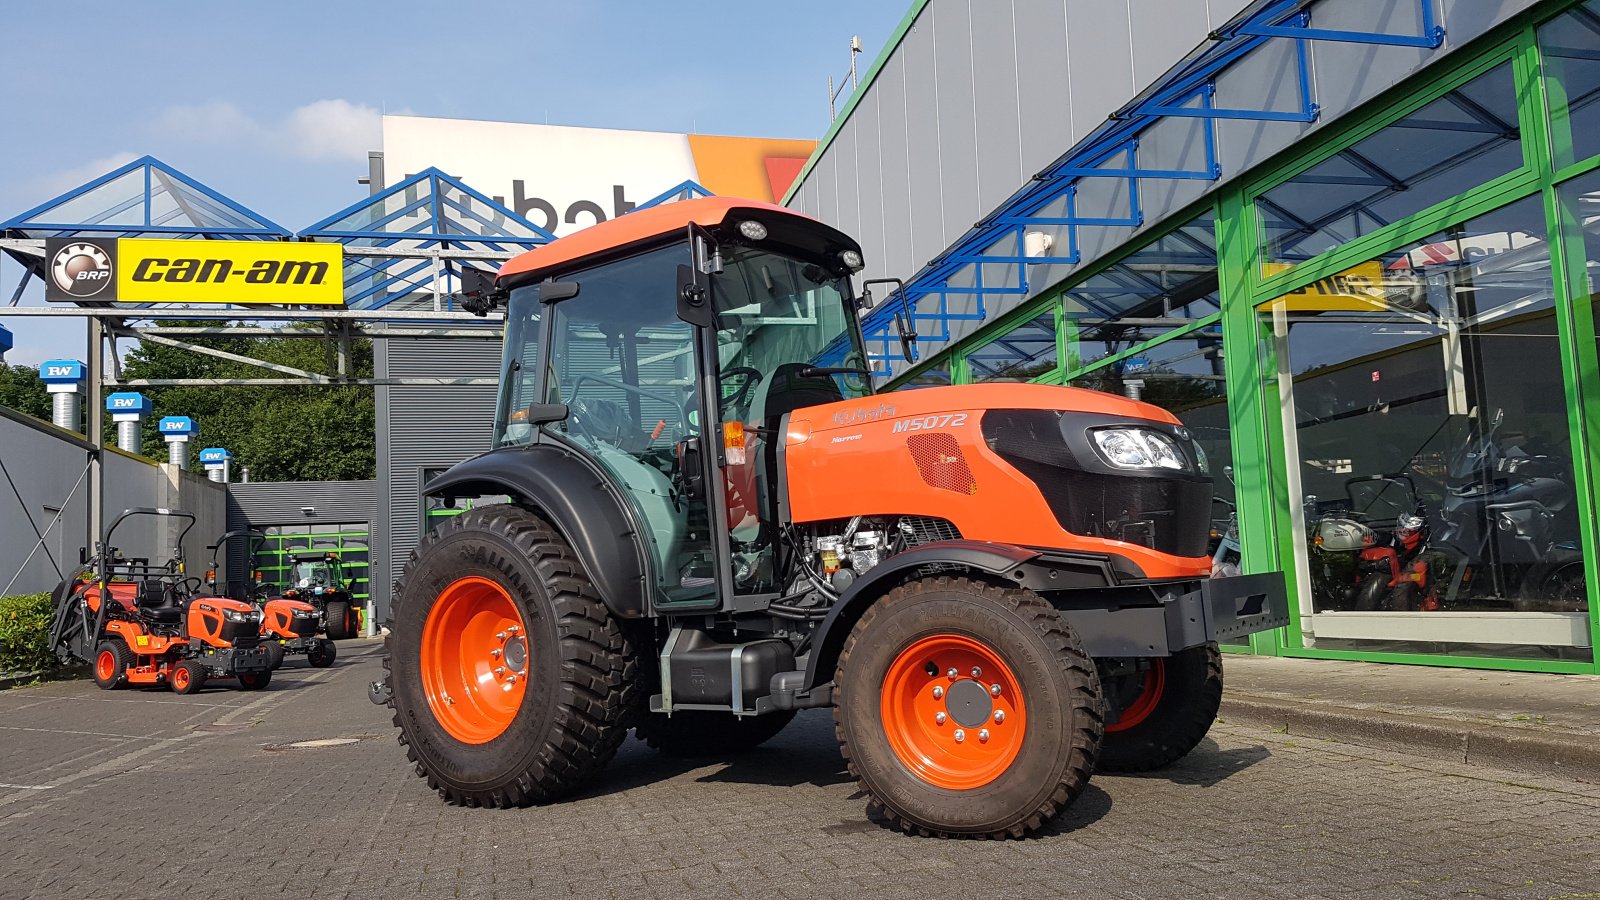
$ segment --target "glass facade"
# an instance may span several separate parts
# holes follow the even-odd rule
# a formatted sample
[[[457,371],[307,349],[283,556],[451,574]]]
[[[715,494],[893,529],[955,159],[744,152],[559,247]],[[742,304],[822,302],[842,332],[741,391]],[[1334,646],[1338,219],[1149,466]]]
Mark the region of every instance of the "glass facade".
[[[1600,274],[1600,0],[1587,0],[1514,24],[1417,75],[1179,217],[1090,265],[891,386],[1031,380],[1138,397],[1171,411],[1193,430],[1210,457],[1216,491],[1213,535],[1238,527],[1242,571],[1284,571],[1293,600],[1289,627],[1251,639],[1257,653],[1563,672],[1599,672],[1593,467],[1600,463],[1600,300],[1593,291]]]

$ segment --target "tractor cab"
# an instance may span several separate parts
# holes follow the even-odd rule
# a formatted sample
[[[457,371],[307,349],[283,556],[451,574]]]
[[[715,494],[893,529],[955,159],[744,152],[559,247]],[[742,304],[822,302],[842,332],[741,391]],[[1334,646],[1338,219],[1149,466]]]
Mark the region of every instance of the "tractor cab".
[[[849,276],[861,266],[857,243],[829,227],[767,204],[716,199],[703,201],[688,225],[656,233],[657,210],[640,211],[584,232],[614,248],[601,254],[557,245],[525,255],[502,270],[499,282],[507,317],[502,386],[494,431],[497,447],[561,444],[600,465],[625,495],[649,542],[652,603],[662,609],[716,607],[726,598],[779,591],[778,430],[783,416],[799,408],[863,397],[872,393]]]
[[[339,558],[336,554],[329,553],[295,554],[288,584],[291,591],[299,594],[318,595],[342,589],[341,568]]]

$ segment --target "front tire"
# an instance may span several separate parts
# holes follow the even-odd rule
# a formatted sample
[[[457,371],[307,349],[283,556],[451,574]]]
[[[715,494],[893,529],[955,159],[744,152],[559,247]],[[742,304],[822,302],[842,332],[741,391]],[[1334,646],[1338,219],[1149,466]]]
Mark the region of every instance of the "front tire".
[[[793,720],[796,714],[793,710],[774,712],[758,716],[735,717],[730,713],[691,710],[678,712],[669,717],[664,714],[648,714],[636,727],[637,736],[651,748],[671,757],[694,758],[746,752],[773,738]]]
[[[871,605],[848,637],[837,668],[836,730],[844,757],[874,809],[903,831],[950,837],[1021,837],[1040,828],[1082,793],[1092,773],[1102,734],[1100,686],[1096,669],[1059,613],[1033,591],[1000,587],[960,576],[912,580]]]
[[[285,658],[285,650],[283,646],[275,641],[268,641],[263,645],[265,653],[267,657],[270,669],[275,670],[281,667]]]
[[[100,688],[107,690],[115,689],[122,684],[127,670],[134,661],[134,656],[122,640],[107,640],[101,642],[97,648],[93,666],[93,676],[96,683]]]
[[[475,508],[444,523],[424,537],[412,555],[395,595],[384,663],[401,742],[419,774],[448,801],[474,806],[513,807],[554,800],[583,788],[606,766],[625,737],[637,690],[637,660],[621,625],[611,616],[569,545],[547,522],[530,511],[509,504]]]
[[[325,668],[331,666],[337,655],[336,644],[330,640],[320,640],[307,649],[307,660],[310,666],[316,668]]]
[[[1223,688],[1222,658],[1216,643],[1187,649],[1169,657],[1150,659],[1148,668],[1105,682],[1108,703],[1120,708],[1116,722],[1107,725],[1098,770],[1110,773],[1136,773],[1162,768],[1190,753],[1205,736],[1218,714]]]
[[[169,675],[169,683],[172,690],[177,694],[188,695],[198,693],[203,687],[207,679],[207,668],[195,660],[182,660],[173,667]]]
[[[257,691],[266,689],[271,681],[271,670],[262,670],[262,671],[238,674],[239,689],[247,691]]]

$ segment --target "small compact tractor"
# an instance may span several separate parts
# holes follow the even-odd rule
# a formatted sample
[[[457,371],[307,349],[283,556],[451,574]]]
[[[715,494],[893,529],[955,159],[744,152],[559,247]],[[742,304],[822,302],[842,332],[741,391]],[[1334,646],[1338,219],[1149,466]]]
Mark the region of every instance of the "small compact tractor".
[[[213,551],[212,568],[207,572],[216,593],[217,554],[226,553],[230,540],[248,539],[249,578],[230,581],[229,586],[234,598],[258,605],[262,614],[261,635],[272,669],[279,669],[288,654],[305,654],[310,665],[317,668],[329,667],[336,657],[336,646],[332,640],[318,633],[325,631],[323,611],[309,601],[283,596],[273,596],[272,585],[262,583],[259,570],[255,568],[259,548],[266,538],[262,532],[254,530],[237,530],[226,532],[209,549]]]
[[[290,580],[283,592],[283,597],[308,603],[322,614],[326,636],[332,640],[349,640],[359,635],[361,624],[361,612],[354,602],[349,584],[344,577],[340,556],[332,551],[295,554],[292,558],[294,564]]]
[[[258,634],[262,615],[252,604],[220,596],[198,595],[200,579],[185,575],[181,546],[183,537],[194,524],[194,515],[179,510],[140,508],[126,510],[109,526],[92,559],[56,587],[50,644],[63,663],[76,659],[89,663],[96,683],[105,690],[125,685],[164,685],[181,694],[197,693],[209,679],[233,678],[243,690],[260,690],[270,683],[272,666]],[[172,558],[162,565],[121,557],[110,541],[119,524],[138,516],[170,517],[186,520]]]
[[[863,265],[859,245],[831,227],[772,204],[711,197],[638,210],[529,251],[488,273],[465,273],[464,309],[505,308],[503,367],[493,449],[438,476],[423,489],[441,499],[507,497],[448,519],[420,539],[395,590],[382,680],[371,687],[374,701],[389,704],[415,771],[452,803],[504,807],[551,801],[579,791],[602,771],[630,728],[662,753],[733,753],[775,736],[802,708],[831,707],[844,758],[872,807],[895,828],[942,836],[1019,836],[1038,829],[1081,794],[1094,771],[1144,771],[1173,763],[1198,745],[1217,714],[1223,682],[1218,644],[1287,622],[1284,581],[1278,572],[1213,578],[1207,544],[1212,492],[1204,451],[1181,421],[1159,407],[1106,393],[1037,384],[980,384],[876,394],[857,315],[872,299],[851,284]],[[895,319],[908,360],[915,342],[904,306]]]

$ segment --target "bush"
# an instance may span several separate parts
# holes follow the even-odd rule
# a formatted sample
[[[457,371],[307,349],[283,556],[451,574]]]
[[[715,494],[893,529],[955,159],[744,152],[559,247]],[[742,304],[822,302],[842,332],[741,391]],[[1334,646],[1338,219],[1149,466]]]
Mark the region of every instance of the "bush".
[[[38,672],[56,668],[57,661],[48,644],[48,637],[53,611],[50,593],[40,593],[0,597],[0,672]]]

